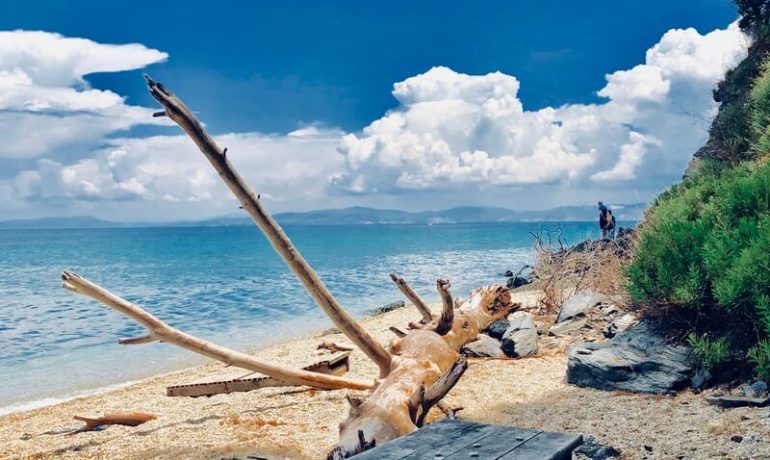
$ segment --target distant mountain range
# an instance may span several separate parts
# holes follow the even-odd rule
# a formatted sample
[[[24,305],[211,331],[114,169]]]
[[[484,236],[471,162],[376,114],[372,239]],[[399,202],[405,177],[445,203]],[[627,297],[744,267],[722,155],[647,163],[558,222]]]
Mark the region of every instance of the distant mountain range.
[[[385,210],[363,207],[355,207],[305,212],[291,212],[275,214],[275,218],[281,225],[349,225],[372,224],[449,224],[462,223],[594,221],[598,211],[596,206],[568,206],[536,211],[519,211],[494,207],[463,206],[440,211],[409,212],[396,210]],[[96,228],[132,227],[227,226],[253,225],[249,217],[224,217],[195,221],[184,221],[159,223],[133,222],[115,222],[103,220],[89,216],[57,217],[37,219],[0,221],[0,229],[31,229]],[[638,221],[647,205],[643,203],[626,205],[613,205],[611,208],[619,221]]]

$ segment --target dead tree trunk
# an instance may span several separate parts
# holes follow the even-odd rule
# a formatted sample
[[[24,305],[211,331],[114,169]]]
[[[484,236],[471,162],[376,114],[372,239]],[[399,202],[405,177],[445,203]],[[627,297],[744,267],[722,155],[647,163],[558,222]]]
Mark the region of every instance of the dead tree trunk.
[[[345,458],[408,433],[422,425],[430,408],[438,403],[461,377],[468,365],[457,353],[465,343],[475,339],[480,330],[492,322],[508,315],[514,308],[508,290],[500,285],[474,290],[469,301],[452,302],[448,281],[438,279],[437,286],[442,302],[442,314],[435,319],[425,304],[401,278],[390,275],[399,288],[415,305],[421,314],[423,323],[394,341],[388,351],[343,309],[226,158],[227,149],[220,149],[185,105],[161,84],[145,76],[151,94],[165,109],[159,115],[166,115],[179,125],[192,139],[305,288],[339,329],[380,368],[379,379],[369,382],[292,369],[210,343],[170,327],[144,310],[77,275],[67,272],[62,275],[64,287],[97,300],[130,317],[147,328],[148,336],[120,340],[121,344],[138,344],[158,340],[170,343],[228,364],[263,373],[290,383],[325,389],[374,389],[364,401],[350,397],[351,408],[348,418],[340,424],[340,440],[328,457],[334,459]]]

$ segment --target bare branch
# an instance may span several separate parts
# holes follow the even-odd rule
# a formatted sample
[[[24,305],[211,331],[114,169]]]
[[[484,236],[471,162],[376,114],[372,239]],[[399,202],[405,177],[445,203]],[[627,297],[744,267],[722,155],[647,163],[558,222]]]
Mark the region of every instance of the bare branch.
[[[182,101],[158,82],[145,75],[150,94],[164,107],[166,115],[183,129],[203,153],[238,200],[275,249],[321,308],[340,330],[371,359],[378,365],[381,378],[389,373],[392,358],[385,348],[380,344],[342,308],[315,272],[305,260],[270,214],[230,163],[223,151],[208,134],[200,123]]]
[[[415,423],[418,427],[423,425],[425,419],[431,407],[435,405],[452,389],[462,376],[467,369],[468,365],[464,357],[460,357],[447,372],[440,377],[435,383],[425,390],[422,400],[422,405],[423,409],[422,413],[418,418]]]
[[[432,321],[433,317],[430,310],[422,299],[418,295],[408,284],[404,279],[391,272],[390,276],[392,280],[400,290],[422,315],[422,322],[426,323]]]
[[[448,280],[438,279],[437,282],[437,289],[442,300],[442,307],[443,305],[442,313],[433,331],[440,335],[444,335],[451,331],[454,319],[454,304],[449,288],[452,286]]]
[[[63,287],[69,290],[96,300],[131,318],[146,328],[150,332],[147,336],[135,339],[126,339],[123,343],[133,344],[158,340],[169,343],[208,357],[226,364],[261,373],[295,385],[305,385],[322,389],[338,389],[342,388],[359,389],[368,389],[373,387],[373,383],[303,370],[297,370],[258,359],[253,356],[220,346],[185,333],[170,326],[138,306],[119,297],[99,286],[76,274],[66,271],[62,273]]]

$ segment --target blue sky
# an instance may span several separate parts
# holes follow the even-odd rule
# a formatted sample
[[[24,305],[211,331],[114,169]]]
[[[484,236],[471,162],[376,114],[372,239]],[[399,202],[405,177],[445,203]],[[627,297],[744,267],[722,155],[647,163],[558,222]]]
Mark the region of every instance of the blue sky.
[[[242,169],[278,210],[365,205],[411,209],[439,208],[470,204],[533,208],[593,202],[598,194],[617,202],[645,200],[676,179],[702,138],[713,108],[709,90],[724,70],[737,60],[745,48],[734,31],[709,38],[711,31],[724,30],[735,20],[736,10],[728,0],[703,1],[481,2],[219,2],[31,2],[5,8],[0,18],[0,31],[45,31],[62,38],[83,38],[97,45],[138,43],[148,52],[116,47],[114,56],[132,64],[93,62],[87,75],[78,74],[81,52],[57,51],[63,40],[52,40],[42,55],[31,36],[7,36],[5,66],[0,43],[0,71],[32,76],[37,58],[62,65],[49,71],[63,77],[52,83],[39,75],[0,86],[0,113],[23,142],[51,125],[59,137],[36,148],[0,146],[0,218],[82,214],[129,219],[191,218],[230,213],[233,204],[206,172],[180,164],[179,175],[198,178],[192,184],[172,182],[173,164],[149,164],[150,150],[169,149],[168,159],[186,146],[173,129],[143,121],[136,110],[155,107],[138,76],[147,71],[181,95],[213,132],[244,149],[271,149],[278,153],[244,156]],[[102,90],[124,98],[124,103],[55,106],[48,102],[30,110],[30,101],[52,96],[41,87],[64,92]],[[651,121],[660,118],[651,106],[672,117],[668,124],[682,130],[688,113],[692,133],[684,141]],[[99,118],[75,126],[84,111]],[[653,59],[633,75],[620,74]],[[109,184],[88,174],[111,176]],[[63,132],[79,134],[77,139],[65,139]],[[596,117],[603,126],[586,127]],[[648,50],[663,42],[651,59]],[[3,94],[16,102],[1,104]],[[616,74],[614,87],[607,74]]]

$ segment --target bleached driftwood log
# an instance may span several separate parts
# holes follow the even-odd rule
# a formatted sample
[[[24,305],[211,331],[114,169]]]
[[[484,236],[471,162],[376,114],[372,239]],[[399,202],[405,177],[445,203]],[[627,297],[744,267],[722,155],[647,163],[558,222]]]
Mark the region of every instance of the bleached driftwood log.
[[[132,318],[148,329],[148,336],[119,341],[124,344],[137,344],[158,340],[173,344],[228,364],[259,372],[292,383],[327,389],[373,389],[372,393],[364,400],[348,397],[351,406],[348,418],[340,424],[340,441],[329,454],[330,459],[345,458],[413,431],[423,424],[430,409],[439,402],[456,383],[467,368],[467,364],[457,352],[466,343],[475,339],[480,331],[490,323],[508,315],[514,308],[507,289],[497,285],[475,290],[468,301],[452,302],[448,281],[438,279],[437,286],[442,302],[442,314],[435,319],[425,304],[401,278],[391,275],[397,286],[415,305],[422,316],[422,324],[392,342],[389,350],[382,346],[342,308],[227,159],[226,150],[219,147],[185,105],[162,85],[146,77],[150,93],[165,109],[161,113],[177,123],[192,139],[308,292],[339,329],[379,367],[379,379],[369,382],[291,369],[204,341],[169,326],[137,306],[70,272],[63,273],[64,286],[73,291],[93,298]]]

